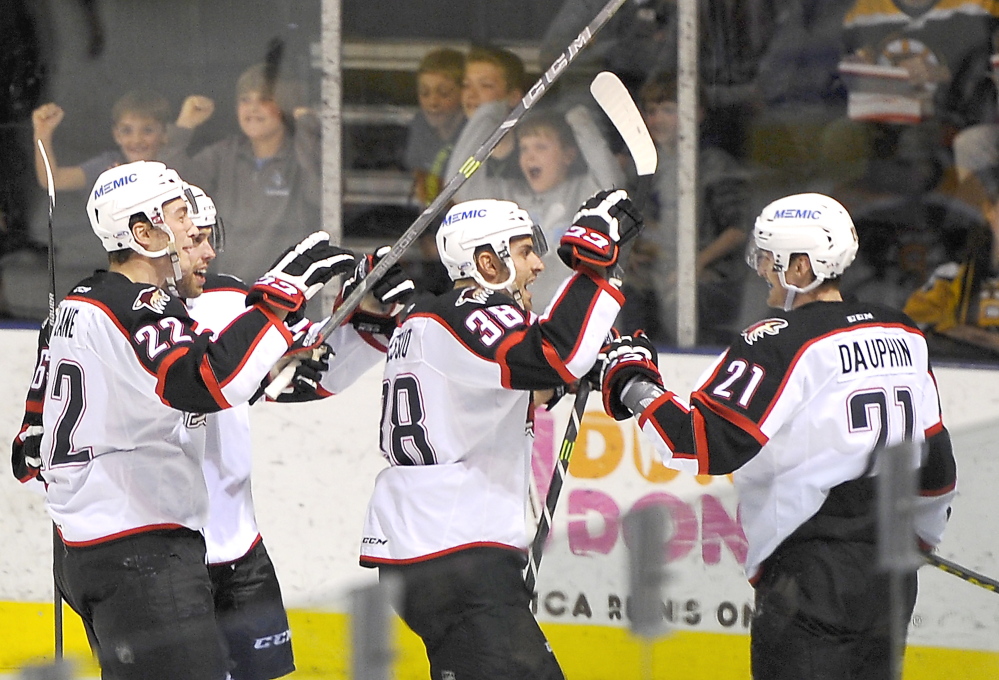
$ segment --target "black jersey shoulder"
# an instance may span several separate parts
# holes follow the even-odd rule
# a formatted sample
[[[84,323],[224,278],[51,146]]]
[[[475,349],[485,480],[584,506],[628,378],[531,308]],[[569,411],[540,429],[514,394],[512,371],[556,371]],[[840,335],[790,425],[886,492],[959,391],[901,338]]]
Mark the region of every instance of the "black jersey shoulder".
[[[528,314],[519,307],[513,298],[503,291],[492,291],[480,288],[467,287],[453,290],[438,296],[423,296],[417,299],[407,316],[430,316],[452,331],[462,343],[481,356],[492,359],[499,344],[498,337],[524,327],[529,321]]]
[[[113,321],[122,328],[129,330],[164,317],[189,318],[186,308],[181,300],[153,284],[133,282],[123,275],[115,272],[100,271],[80,282],[70,291],[66,299],[77,299],[95,304],[105,310]]]
[[[767,365],[789,365],[795,355],[807,344],[824,337],[865,325],[883,325],[901,326],[919,334],[918,329],[909,317],[900,311],[876,304],[865,302],[851,301],[813,302],[791,311],[775,310],[772,315],[745,328],[729,349],[730,355],[752,358],[768,358]]]
[[[204,292],[211,292],[223,290],[230,290],[244,292],[249,292],[249,286],[241,279],[233,275],[221,273],[210,273],[206,275],[206,281],[204,287]]]

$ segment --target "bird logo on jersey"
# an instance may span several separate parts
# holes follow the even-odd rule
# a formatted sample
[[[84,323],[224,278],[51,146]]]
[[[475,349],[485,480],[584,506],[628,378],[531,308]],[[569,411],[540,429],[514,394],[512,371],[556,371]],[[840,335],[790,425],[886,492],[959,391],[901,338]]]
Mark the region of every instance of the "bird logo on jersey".
[[[753,345],[756,341],[760,340],[765,336],[776,336],[780,330],[787,327],[788,323],[785,319],[777,318],[770,318],[758,322],[750,326],[742,331],[741,335],[748,345]]]
[[[142,290],[138,295],[132,305],[132,309],[137,311],[144,307],[156,313],[161,314],[164,312],[166,305],[170,298],[170,296],[157,287],[152,286]]]

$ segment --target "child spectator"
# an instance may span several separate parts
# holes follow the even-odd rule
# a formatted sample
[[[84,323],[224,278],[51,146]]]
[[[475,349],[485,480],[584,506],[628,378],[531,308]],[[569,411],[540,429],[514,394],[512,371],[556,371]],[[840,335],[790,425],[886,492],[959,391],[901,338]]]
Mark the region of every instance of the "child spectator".
[[[241,132],[206,147],[191,157],[187,151],[194,129],[209,119],[214,111],[214,103],[207,97],[193,95],[184,101],[176,126],[170,128],[168,142],[164,149],[164,161],[213,197],[232,237],[242,247],[222,254],[215,260],[219,269],[253,282],[260,271],[266,271],[280,252],[274,244],[309,234],[317,228],[320,220],[321,185],[320,127],[318,118],[312,110],[301,106],[303,86],[271,71],[262,63],[248,68],[237,80],[237,117]]]
[[[468,120],[457,139],[444,176],[451,178],[502,122],[524,95],[525,68],[518,55],[504,49],[491,47],[473,47],[466,57],[461,99],[464,112]],[[495,176],[516,176],[516,162],[513,157],[514,141],[508,134],[494,148],[485,167],[473,174],[455,194],[454,200],[458,202],[478,198],[494,198],[483,189],[487,174]]]
[[[420,62],[417,72],[417,91],[419,110],[409,126],[405,156],[405,166],[414,173],[414,193],[421,206],[427,206],[439,194],[445,168],[458,135],[465,121],[461,103],[462,84],[464,76],[464,56],[458,51],[446,47],[429,51]]]
[[[987,222],[972,230],[968,235],[964,254],[961,260],[940,265],[923,286],[909,297],[904,310],[925,332],[932,356],[966,359],[999,359],[999,191],[997,187],[997,169],[981,176],[985,191],[981,201],[981,207]],[[979,178],[973,175],[966,184],[975,184]]]
[[[741,261],[750,221],[745,212],[748,201],[748,178],[735,159],[722,149],[705,143],[702,135],[698,159],[698,223],[696,227],[697,252],[695,264],[697,280],[698,342],[713,344],[726,344],[733,329],[727,328],[736,318],[738,310],[734,297],[745,269]],[[654,339],[670,343],[676,342],[676,264],[678,220],[677,105],[677,80],[674,74],[662,74],[645,84],[639,91],[639,106],[659,155],[644,237],[657,246],[658,256],[654,286],[658,296],[663,337]]]
[[[56,191],[73,191],[91,187],[102,172],[118,165],[143,160],[148,161],[157,160],[161,149],[165,143],[167,126],[170,121],[170,107],[168,102],[160,93],[144,90],[132,90],[117,100],[112,109],[112,134],[119,149],[106,151],[76,166],[59,166],[52,145],[53,134],[65,116],[64,110],[55,103],[47,103],[35,109],[32,114],[34,138],[42,142],[51,165],[54,183]],[[41,187],[48,188],[47,177],[41,153],[35,143],[35,165],[37,180]]]
[[[579,104],[564,115],[552,110],[535,112],[524,119],[516,130],[519,173],[511,178],[486,174],[481,185],[489,197],[513,201],[527,211],[544,232],[549,244],[557,243],[571,223],[574,208],[603,187],[622,186],[624,178],[621,168],[587,108]],[[532,286],[534,308],[539,311],[547,306],[559,283],[569,272],[552,247],[543,259],[547,271]]]

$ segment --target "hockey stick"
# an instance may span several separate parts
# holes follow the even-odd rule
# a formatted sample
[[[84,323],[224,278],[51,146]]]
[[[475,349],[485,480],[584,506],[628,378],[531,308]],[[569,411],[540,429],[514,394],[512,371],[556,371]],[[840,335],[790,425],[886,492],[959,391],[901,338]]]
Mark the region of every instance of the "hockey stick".
[[[641,206],[657,166],[657,152],[643,119],[629,93],[617,76],[608,72],[601,72],[594,79],[590,87],[591,93],[621,135],[633,158],[639,177],[635,203]],[[528,591],[533,594],[543,552],[551,527],[555,510],[582,420],[591,386],[584,377],[579,383],[572,410],[546,497],[544,507],[529,550],[525,581]]]
[[[935,554],[927,554],[924,559],[929,563],[945,572],[956,576],[972,584],[995,593],[999,594],[999,581],[993,579],[966,568],[954,562]]]
[[[359,283],[354,290],[335,311],[319,331],[317,341],[323,341],[350,316],[373,286],[400,258],[429,225],[435,216],[442,211],[465,181],[478,169],[498,143],[520,120],[526,112],[540,100],[581,51],[592,41],[593,37],[626,0],[609,0],[595,17],[530,88],[518,104],[477,150],[446,183],[440,193],[393,245],[391,249]],[[289,385],[294,375],[295,366],[289,363],[264,390],[267,396],[274,399]]]
[[[53,218],[56,199],[55,194],[54,180],[49,159],[41,140],[36,140],[41,154],[46,174],[48,198],[48,247],[47,262],[49,283],[48,300],[48,323],[46,345],[51,334],[55,323],[55,305],[56,289],[54,247]],[[54,522],[52,526],[53,548],[53,566],[54,638],[55,656],[57,661],[63,658],[63,643],[62,598],[55,576],[55,558],[56,552],[62,545]]]

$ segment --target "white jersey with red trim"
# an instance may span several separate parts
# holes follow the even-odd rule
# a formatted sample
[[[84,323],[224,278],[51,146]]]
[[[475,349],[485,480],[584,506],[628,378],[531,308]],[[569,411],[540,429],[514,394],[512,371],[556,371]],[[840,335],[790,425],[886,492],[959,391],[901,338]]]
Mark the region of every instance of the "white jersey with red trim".
[[[240,559],[250,551],[260,536],[255,516],[251,489],[252,451],[249,404],[244,403],[207,416],[204,473],[210,499],[208,520],[204,528],[208,564],[223,564]],[[363,337],[348,323],[331,333],[327,341],[333,351],[329,370],[324,373],[322,387],[314,398],[329,396],[349,386],[363,373],[385,356],[376,338]],[[240,280],[226,275],[209,275],[200,296],[187,300],[188,309],[201,328],[217,333],[225,329],[246,310],[245,299],[248,287]]]
[[[917,513],[917,537],[930,546],[940,542],[956,481],[956,470],[923,335],[902,312],[864,303],[814,302],[790,312],[783,312],[753,325],[708,369],[691,395],[689,407],[670,392],[646,407],[638,421],[671,466],[700,474],[732,474],[740,498],[740,517],[749,545],[745,572],[753,579],[765,559],[784,541],[823,538],[874,542],[875,450],[907,441],[926,442],[919,466],[921,496]]]
[[[456,550],[485,545],[524,550],[528,543],[525,506],[528,488],[532,417],[531,390],[552,388],[580,378],[591,368],[622,303],[623,295],[605,281],[576,273],[540,320],[523,312],[507,294],[475,288],[461,288],[440,296],[419,299],[389,342],[384,375],[380,448],[390,466],[378,475],[365,520],[360,557],[361,565],[400,564],[428,559]]]
[[[269,312],[255,307],[247,310],[214,340],[199,329],[180,300],[151,285],[134,283],[118,273],[100,272],[78,284],[59,306],[49,346],[49,370],[43,405],[42,475],[47,482],[47,507],[65,542],[71,546],[94,543],[145,530],[182,527],[201,530],[208,514],[208,495],[202,471],[205,442],[205,415],[248,400],[265,374],[288,347],[292,339],[285,325]]]

